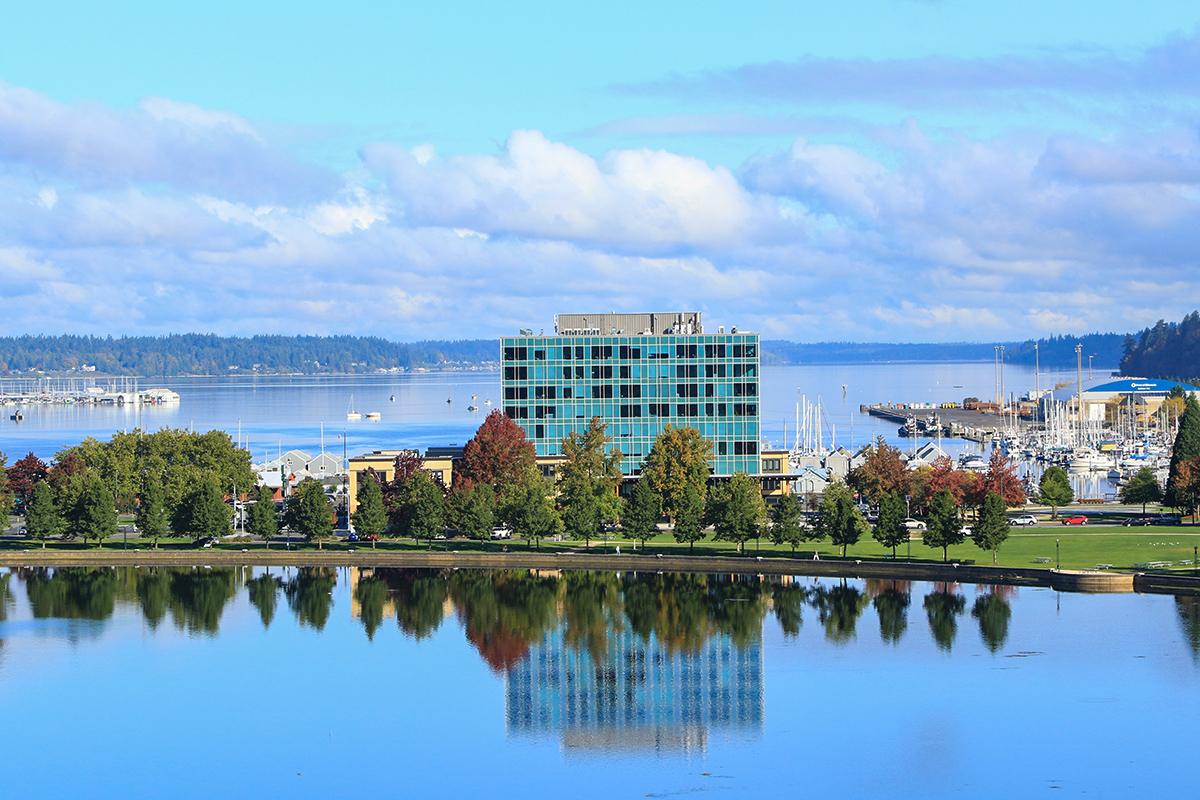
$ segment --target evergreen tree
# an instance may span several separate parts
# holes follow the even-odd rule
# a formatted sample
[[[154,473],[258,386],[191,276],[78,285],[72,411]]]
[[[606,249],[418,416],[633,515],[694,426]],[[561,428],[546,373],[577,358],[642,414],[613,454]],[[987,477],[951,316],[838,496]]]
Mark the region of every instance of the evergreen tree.
[[[357,533],[368,538],[372,543],[372,548],[375,548],[377,539],[386,532],[388,521],[384,506],[381,486],[372,473],[359,484],[356,494],[357,508],[352,517],[352,523]]]
[[[893,493],[886,493],[881,499],[879,505],[879,517],[873,533],[873,538],[883,546],[892,548],[894,558],[899,544],[907,541],[909,537],[909,530],[904,526],[905,514],[905,503],[899,496]]]
[[[251,506],[247,523],[247,532],[251,535],[262,539],[267,549],[269,549],[271,540],[278,534],[278,521],[276,508],[274,500],[274,490],[264,485],[258,489],[255,503]],[[264,625],[270,622],[264,620]]]
[[[838,480],[827,486],[824,496],[818,508],[817,525],[821,538],[828,536],[833,544],[842,548],[842,556],[845,557],[847,547],[857,543],[863,535],[869,532],[869,526],[856,506],[849,487]]]
[[[1052,519],[1057,519],[1057,508],[1070,504],[1074,499],[1074,492],[1071,486],[1069,477],[1065,470],[1057,466],[1049,466],[1043,473],[1039,480],[1037,501],[1042,504],[1050,506],[1052,510]]]
[[[69,514],[68,524],[72,532],[85,540],[96,539],[98,546],[102,547],[103,539],[115,535],[117,526],[117,515],[113,499],[100,476],[94,473],[89,473],[84,476],[81,491]]]
[[[1185,409],[1179,420],[1179,426],[1173,447],[1168,477],[1165,503],[1177,508],[1187,506],[1192,502],[1190,497],[1177,490],[1177,480],[1180,464],[1200,456],[1200,405],[1190,393],[1186,399]]]
[[[776,545],[791,544],[793,555],[797,547],[805,538],[805,528],[801,514],[800,501],[794,494],[786,494],[772,510],[772,519],[771,538]]]
[[[988,491],[980,510],[979,517],[973,529],[973,539],[975,544],[982,549],[992,551],[994,565],[997,560],[997,550],[1009,535],[1009,526],[1006,516],[1005,503],[997,493]]]
[[[952,495],[948,490],[943,489],[935,493],[923,537],[923,542],[926,546],[943,548],[943,561],[948,560],[948,547],[959,544],[964,540],[956,504]]]
[[[414,473],[407,481],[408,486],[406,494],[406,516],[408,521],[410,534],[417,540],[427,540],[431,550],[433,540],[444,533],[446,525],[446,516],[445,501],[442,489],[427,472],[421,470]]]
[[[694,543],[703,540],[705,536],[705,527],[706,504],[704,494],[694,484],[688,483],[680,496],[672,531],[672,535],[677,543],[689,543],[689,553],[694,552]]]
[[[28,534],[41,542],[43,550],[47,538],[57,534],[62,530],[63,522],[53,491],[45,481],[39,481],[31,490],[26,507],[25,525]]]
[[[1161,502],[1163,495],[1162,489],[1153,471],[1148,467],[1143,467],[1121,488],[1120,493],[1121,502],[1142,505],[1142,515],[1145,516],[1147,503]]]
[[[624,537],[640,541],[643,549],[647,540],[654,537],[658,532],[657,525],[661,512],[659,496],[644,476],[637,481],[624,505],[621,524]]]
[[[155,475],[151,474],[145,477],[143,488],[139,496],[139,503],[136,515],[136,525],[141,536],[152,540],[154,549],[157,549],[160,538],[169,532],[169,521],[165,507],[163,487]]]

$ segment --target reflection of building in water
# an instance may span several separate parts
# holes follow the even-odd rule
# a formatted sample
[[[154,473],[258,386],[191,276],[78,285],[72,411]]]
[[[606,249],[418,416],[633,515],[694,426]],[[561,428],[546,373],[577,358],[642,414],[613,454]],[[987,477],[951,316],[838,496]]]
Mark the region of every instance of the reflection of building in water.
[[[727,635],[712,636],[695,652],[671,652],[652,635],[648,643],[632,632],[611,631],[602,664],[596,662],[588,651],[566,645],[561,627],[550,633],[506,674],[506,719],[509,735],[542,735],[558,731],[565,747],[579,750],[704,750],[710,730],[724,729],[760,733],[763,721],[763,658],[760,640],[737,647]]]

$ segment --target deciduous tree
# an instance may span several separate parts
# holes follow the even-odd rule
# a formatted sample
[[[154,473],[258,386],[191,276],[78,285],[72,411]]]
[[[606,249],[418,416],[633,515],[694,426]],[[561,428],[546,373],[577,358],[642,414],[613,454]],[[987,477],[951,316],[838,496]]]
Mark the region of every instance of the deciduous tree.
[[[806,528],[803,519],[799,499],[794,495],[786,494],[772,510],[772,516],[771,539],[776,545],[789,544],[794,555],[799,544],[805,540]]]
[[[661,514],[660,498],[644,475],[635,483],[624,505],[624,510],[621,516],[621,527],[623,535],[627,538],[639,541],[644,549],[646,540],[654,537],[658,531],[657,525]]]
[[[498,515],[503,524],[517,536],[533,541],[540,550],[540,539],[555,535],[560,531],[561,523],[551,497],[549,484],[536,467],[532,466],[527,468],[518,482],[505,488],[498,500]]]
[[[519,481],[526,468],[534,465],[536,453],[532,444],[527,441],[523,429],[497,409],[489,414],[464,449],[463,456],[455,466],[453,481],[456,486],[461,484],[468,489],[479,483],[486,483],[498,491],[509,485]]]
[[[740,552],[744,552],[745,541],[759,537],[761,528],[767,517],[765,505],[762,499],[760,484],[739,470],[727,481],[712,488],[706,510],[706,517],[714,529],[714,540],[734,542]]]
[[[685,487],[690,483],[702,496],[710,474],[713,455],[713,445],[696,429],[691,427],[666,425],[658,435],[643,467],[642,476],[659,496],[663,512],[674,521],[678,512]]]
[[[25,526],[28,534],[41,542],[43,550],[46,539],[62,531],[63,521],[53,491],[45,481],[38,481],[27,496]]]
[[[271,540],[278,534],[278,519],[274,496],[274,490],[265,485],[258,489],[254,502],[250,508],[246,532],[263,540],[267,549],[269,549]]]
[[[333,516],[323,486],[313,478],[305,478],[295,489],[286,504],[285,519],[290,528],[300,533],[309,542],[316,541],[320,550],[323,539],[333,535]]]
[[[1016,465],[1012,463],[1000,448],[995,448],[992,452],[980,486],[983,494],[973,499],[972,505],[981,506],[988,492],[994,492],[999,495],[1006,507],[1016,507],[1025,505],[1025,494],[1023,485],[1016,472]]]
[[[846,556],[848,546],[855,544],[870,531],[869,525],[857,507],[849,487],[839,481],[834,481],[828,485],[818,511],[817,524],[823,536],[828,536],[833,544],[842,548],[842,557]]]
[[[201,481],[178,503],[172,516],[172,527],[176,534],[188,535],[196,539],[207,537],[219,537],[229,532],[230,528],[231,509],[224,503],[222,494],[214,479]]]
[[[676,542],[689,544],[689,552],[693,552],[695,542],[703,540],[705,536],[706,499],[703,490],[690,483],[685,486],[681,496],[672,528],[672,535]]]
[[[48,474],[48,465],[31,452],[26,456],[20,459],[7,469],[7,477],[9,488],[13,495],[14,500],[21,508],[28,501],[36,484],[46,479]]]
[[[117,526],[117,516],[112,496],[100,477],[92,472],[84,477],[81,490],[68,516],[68,525],[74,534],[86,540],[95,539],[101,548],[103,539],[115,535]]]
[[[452,489],[447,500],[447,506],[451,511],[453,526],[469,538],[485,542],[490,540],[492,532],[495,527],[495,497],[491,484],[477,483],[470,489]]]
[[[1142,513],[1145,517],[1147,503],[1161,502],[1163,495],[1163,491],[1152,469],[1148,467],[1143,467],[1120,489],[1120,497],[1123,503],[1140,504],[1142,508]]]
[[[892,548],[894,558],[898,545],[907,541],[909,537],[909,530],[904,526],[905,514],[905,504],[903,499],[893,493],[887,493],[880,499],[878,520],[873,533],[873,538],[883,546]]]
[[[594,416],[583,432],[574,431],[562,441],[562,453],[566,460],[560,468],[561,480],[559,484],[564,527],[569,537],[585,540],[585,548],[597,536],[603,524],[616,519],[619,507],[617,488],[621,479],[621,450],[610,446],[612,440],[607,433],[607,425]]]
[[[169,519],[166,511],[164,499],[164,492],[161,484],[155,475],[151,474],[145,477],[142,489],[139,495],[139,501],[136,517],[136,524],[141,537],[151,539],[154,548],[157,549],[160,538],[169,532]]]
[[[431,550],[434,538],[444,533],[446,521],[445,501],[442,489],[427,472],[422,470],[414,473],[408,480],[404,503],[404,516],[408,531],[415,539],[428,541]]]
[[[887,444],[881,434],[869,449],[864,463],[850,473],[848,484],[865,498],[877,502],[885,493],[894,493],[902,497],[910,494],[910,474],[899,449]]]
[[[383,501],[383,494],[380,484],[372,471],[360,483],[356,492],[357,507],[352,516],[352,523],[357,533],[367,537],[371,542],[374,549],[378,538],[386,532],[388,521]]]
[[[923,534],[923,542],[926,546],[943,548],[943,561],[948,560],[948,547],[959,544],[964,540],[957,506],[949,490],[944,489],[935,494],[931,503],[930,514],[926,522],[926,529]]]

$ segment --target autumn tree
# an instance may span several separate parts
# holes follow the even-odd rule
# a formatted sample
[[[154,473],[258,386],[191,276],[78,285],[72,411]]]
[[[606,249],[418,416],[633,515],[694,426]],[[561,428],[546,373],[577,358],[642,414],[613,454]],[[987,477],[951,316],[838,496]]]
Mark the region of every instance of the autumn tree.
[[[528,441],[522,428],[498,409],[492,411],[481,424],[476,434],[465,446],[462,458],[456,463],[453,478],[454,484],[469,489],[479,483],[486,483],[497,491],[520,480],[526,468],[534,465],[536,454],[534,446]]]
[[[872,537],[884,547],[891,547],[894,559],[898,545],[907,541],[909,537],[909,532],[904,523],[905,519],[905,501],[897,495],[889,492],[883,496],[879,503],[878,519]]]
[[[561,480],[559,484],[563,523],[567,534],[573,538],[585,540],[585,548],[596,537],[604,523],[613,521],[617,518],[619,499],[617,491],[621,478],[622,453],[617,447],[609,447],[612,440],[607,433],[607,425],[601,422],[599,417],[593,417],[585,431],[572,431],[562,442],[562,454],[566,459],[560,468]]]
[[[1052,519],[1057,518],[1057,508],[1070,504],[1074,499],[1074,492],[1067,472],[1058,466],[1054,465],[1046,468],[1039,480],[1037,500],[1040,504],[1050,506],[1052,510]]]
[[[1120,490],[1120,498],[1122,502],[1130,504],[1140,504],[1142,508],[1142,515],[1145,516],[1147,504],[1160,502],[1163,497],[1163,491],[1152,469],[1143,466]]]
[[[643,549],[647,540],[654,537],[658,531],[657,525],[661,514],[661,509],[659,496],[652,487],[643,472],[642,478],[636,481],[632,490],[624,505],[624,509],[621,518],[621,527],[623,535],[627,538],[640,541]]]
[[[1198,498],[1200,498],[1200,456],[1178,463],[1171,488],[1175,502],[1175,507],[1185,509],[1194,515],[1198,505]]]
[[[767,518],[765,505],[762,499],[760,484],[754,479],[739,470],[727,481],[712,487],[704,516],[714,529],[714,540],[734,542],[742,553],[746,540],[760,537],[760,531]]]
[[[995,448],[991,454],[988,465],[981,482],[982,495],[974,499],[973,505],[981,506],[988,492],[994,492],[999,495],[1005,506],[1010,508],[1024,505],[1026,500],[1023,484],[1017,474],[1017,468],[1000,448]]]
[[[36,484],[46,479],[48,472],[48,465],[31,452],[26,456],[20,459],[7,469],[7,476],[8,486],[15,502],[19,508],[23,508],[29,499]]]
[[[899,449],[886,443],[881,434],[868,450],[865,462],[851,472],[846,482],[863,497],[875,502],[886,493],[893,493],[902,496],[910,495],[910,486],[911,476]]]
[[[713,455],[713,445],[694,427],[667,425],[659,433],[643,467],[642,476],[659,496],[663,513],[673,520],[677,516],[685,486],[691,484],[702,496],[710,474]]]
[[[956,468],[954,460],[947,456],[943,456],[936,459],[931,466],[931,470],[924,486],[924,491],[921,495],[923,504],[928,505],[936,493],[944,489],[949,491],[957,504],[961,504],[965,501],[968,488],[967,476],[965,472]]]
[[[923,535],[923,542],[926,546],[943,549],[943,561],[948,560],[948,547],[962,543],[964,538],[957,505],[949,491],[944,489],[934,495]]]
[[[995,491],[988,491],[981,506],[979,517],[973,528],[973,541],[980,549],[992,551],[994,565],[997,560],[997,551],[1003,542],[1008,538],[1010,527],[1007,520],[1005,503]]]
[[[1190,498],[1178,495],[1177,488],[1181,482],[1177,480],[1180,465],[1200,455],[1200,403],[1189,393],[1185,399],[1185,408],[1178,422],[1178,430],[1173,446],[1168,477],[1165,501],[1168,506],[1179,507],[1190,506]]]

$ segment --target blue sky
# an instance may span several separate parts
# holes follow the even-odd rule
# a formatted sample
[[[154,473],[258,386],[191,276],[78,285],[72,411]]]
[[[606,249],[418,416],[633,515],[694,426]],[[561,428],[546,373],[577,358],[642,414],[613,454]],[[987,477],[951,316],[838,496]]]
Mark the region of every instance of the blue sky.
[[[0,333],[160,333],[184,331],[377,334],[399,339],[490,336],[524,327],[548,328],[557,311],[701,309],[709,320],[796,340],[1008,340],[1055,333],[1132,330],[1198,308],[1200,7],[1185,3],[1039,2],[658,3],[390,4],[356,0],[334,3],[97,4],[46,2],[8,10],[0,38]]]

